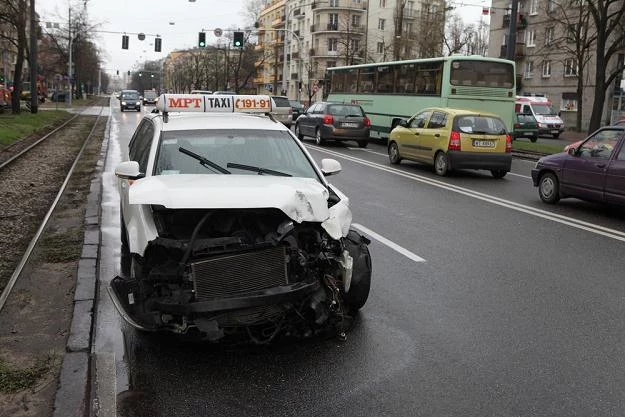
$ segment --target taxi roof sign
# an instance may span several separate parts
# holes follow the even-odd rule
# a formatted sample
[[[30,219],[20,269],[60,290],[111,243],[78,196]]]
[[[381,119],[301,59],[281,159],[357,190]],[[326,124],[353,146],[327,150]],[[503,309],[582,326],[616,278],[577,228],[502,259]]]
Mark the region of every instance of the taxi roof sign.
[[[230,113],[238,112],[253,113],[267,113],[272,111],[272,101],[270,97],[265,95],[209,95],[187,94],[163,94],[157,99],[156,108],[162,112],[169,112]]]

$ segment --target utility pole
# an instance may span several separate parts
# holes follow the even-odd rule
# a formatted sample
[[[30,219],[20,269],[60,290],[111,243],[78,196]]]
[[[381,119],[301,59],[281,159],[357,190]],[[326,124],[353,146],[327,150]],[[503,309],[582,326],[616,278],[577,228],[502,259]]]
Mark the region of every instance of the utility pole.
[[[69,89],[69,93],[68,106],[71,107],[72,105],[73,86],[72,73],[72,65],[73,67],[72,58],[72,35],[71,12],[71,6],[69,9],[69,25],[68,29],[69,37],[69,58],[68,67]]]
[[[38,24],[36,20],[35,5],[35,0],[30,0],[30,81],[31,79],[30,97],[31,113],[38,113],[38,99],[37,76],[37,68],[38,62],[37,57],[38,53],[37,48],[37,32]]]
[[[516,36],[517,28],[518,0],[513,0],[512,3],[510,20],[508,40],[507,49],[507,59],[513,61],[515,60]]]

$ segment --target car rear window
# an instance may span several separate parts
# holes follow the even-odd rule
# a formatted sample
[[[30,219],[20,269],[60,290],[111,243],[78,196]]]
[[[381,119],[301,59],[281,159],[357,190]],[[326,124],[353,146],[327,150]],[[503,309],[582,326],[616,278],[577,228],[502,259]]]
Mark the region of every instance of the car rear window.
[[[455,122],[455,126],[457,130],[463,133],[468,133],[491,134],[496,135],[505,134],[506,132],[504,123],[498,118],[488,116],[470,115],[464,115],[462,116],[457,116]]]
[[[329,105],[328,108],[327,113],[331,115],[338,116],[365,116],[360,106],[346,105]]]
[[[536,121],[534,117],[532,115],[518,114],[517,116],[517,120],[522,123],[535,123]]]
[[[272,97],[277,107],[291,107],[291,105],[287,97]]]

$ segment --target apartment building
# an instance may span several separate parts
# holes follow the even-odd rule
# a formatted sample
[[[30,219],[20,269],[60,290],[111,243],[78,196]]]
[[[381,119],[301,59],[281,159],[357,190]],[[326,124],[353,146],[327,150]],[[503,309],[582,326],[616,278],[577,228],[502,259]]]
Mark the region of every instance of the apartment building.
[[[582,108],[582,130],[588,125],[594,103],[596,52],[593,45],[587,52],[582,69],[584,86],[582,97],[577,94],[578,78],[580,71],[580,55],[575,51],[580,37],[579,16],[584,13],[582,3],[553,0],[520,0],[518,4],[515,56],[518,94],[530,96],[546,96],[551,100],[556,111],[560,113],[567,128],[575,128],[578,109]],[[491,16],[489,56],[505,57],[510,36],[511,12],[511,0],[493,0],[492,9],[496,12]],[[608,89],[602,117],[603,123],[609,123],[618,85],[615,83]],[[623,59],[623,54],[608,63],[609,68],[614,68],[618,61]],[[595,30],[591,27],[589,33]]]
[[[440,0],[291,0],[273,0],[262,10],[258,23],[258,42],[257,49],[263,51],[262,57],[257,62],[258,74],[254,81],[260,94],[272,92],[307,101],[309,97],[314,101],[321,99],[325,71],[328,67],[405,59],[442,54],[442,36],[428,36],[428,42],[423,42],[423,36],[416,36],[424,26],[431,28],[434,22],[444,26],[444,9]],[[426,51],[423,45],[437,44]],[[436,29],[437,34],[442,35],[442,31]]]

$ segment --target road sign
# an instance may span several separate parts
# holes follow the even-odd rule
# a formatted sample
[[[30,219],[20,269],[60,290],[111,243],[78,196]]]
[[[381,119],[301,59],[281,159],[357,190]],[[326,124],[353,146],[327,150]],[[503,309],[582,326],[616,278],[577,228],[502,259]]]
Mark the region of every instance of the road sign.
[[[273,87],[273,85],[271,84],[265,84],[264,88],[266,89],[264,90],[272,91]]]
[[[139,33],[138,35],[138,39],[141,41],[145,40],[146,35],[143,33]]]
[[[221,28],[218,28],[214,29],[214,35],[217,37],[221,37],[223,33],[223,32]]]

